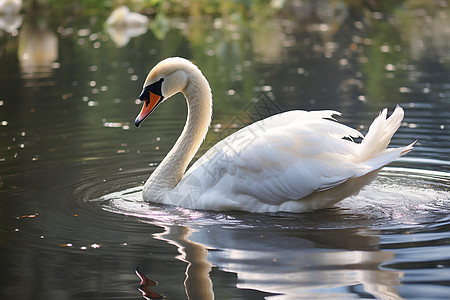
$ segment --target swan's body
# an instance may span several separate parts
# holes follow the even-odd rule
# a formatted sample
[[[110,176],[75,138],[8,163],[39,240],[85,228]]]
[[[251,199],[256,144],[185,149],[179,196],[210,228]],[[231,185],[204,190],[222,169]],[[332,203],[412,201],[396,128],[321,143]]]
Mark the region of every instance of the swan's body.
[[[0,0],[0,15],[18,15],[22,7],[22,0]]]
[[[169,58],[161,62],[149,73],[140,98],[146,102],[136,121],[137,126],[160,103],[179,91],[183,92],[187,101],[188,115],[184,130],[172,149],[144,184],[143,197],[145,201],[176,205],[187,208],[214,210],[242,210],[254,212],[274,212],[279,211],[300,212],[323,208],[359,190],[355,186],[359,178],[386,165],[412,149],[413,144],[400,148],[386,149],[392,136],[399,127],[403,117],[403,110],[398,106],[388,119],[386,109],[375,119],[362,143],[358,144],[343,137],[363,137],[358,131],[329,119],[340,113],[333,111],[292,111],[279,114],[254,123],[225,138],[210,149],[184,174],[187,166],[197,151],[207,132],[211,120],[212,100],[209,84],[196,66],[183,58]]]
[[[134,12],[130,12],[129,8],[125,6],[122,6],[115,9],[111,14],[106,21],[106,29],[108,33],[111,37],[117,47],[123,47],[128,44],[128,43],[132,37],[135,37],[146,33],[148,28],[148,18],[144,15]]]
[[[113,11],[106,21],[107,26],[125,27],[142,26],[147,26],[148,18],[144,15],[134,12],[130,12],[129,8],[125,6],[120,6]]]
[[[20,14],[20,11],[22,7],[22,0],[0,0],[0,31],[5,31],[11,33],[19,28],[22,24],[23,18]]]

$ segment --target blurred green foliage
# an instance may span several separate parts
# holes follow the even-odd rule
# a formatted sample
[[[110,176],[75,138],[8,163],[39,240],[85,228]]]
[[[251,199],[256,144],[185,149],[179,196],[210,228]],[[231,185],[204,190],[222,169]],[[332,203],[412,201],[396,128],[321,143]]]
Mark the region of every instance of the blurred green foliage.
[[[262,16],[266,17],[273,15],[282,9],[287,1],[281,0],[274,0],[270,1],[262,0],[243,0],[223,1],[201,0],[196,1],[190,0],[107,0],[69,0],[65,1],[53,0],[34,0],[23,3],[26,10],[41,8],[46,8],[51,9],[51,14],[64,14],[69,17],[75,15],[94,16],[102,18],[107,16],[111,10],[122,5],[128,6],[132,10],[140,12],[149,15],[163,14],[169,16],[180,16],[184,17],[193,16],[203,16],[207,15],[215,17],[228,17],[236,20],[252,18]]]

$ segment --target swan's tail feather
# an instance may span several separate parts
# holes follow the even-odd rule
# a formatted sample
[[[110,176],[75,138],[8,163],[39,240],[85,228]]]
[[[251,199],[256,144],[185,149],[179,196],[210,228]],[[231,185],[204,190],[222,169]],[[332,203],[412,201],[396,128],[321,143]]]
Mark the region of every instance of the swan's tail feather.
[[[415,141],[409,145],[404,147],[403,148],[401,152],[400,156],[402,156],[408,153],[413,149],[415,145],[418,141],[417,139],[416,141]]]
[[[360,162],[368,160],[380,154],[384,150],[386,149],[390,142],[392,137],[397,130],[400,126],[404,116],[404,111],[398,104],[391,116],[387,119],[387,109],[384,109],[380,114],[373,122],[370,126],[368,131],[365,137],[361,143],[358,151],[359,155],[358,159]],[[402,152],[408,153],[412,149],[413,143],[410,148],[406,147]]]

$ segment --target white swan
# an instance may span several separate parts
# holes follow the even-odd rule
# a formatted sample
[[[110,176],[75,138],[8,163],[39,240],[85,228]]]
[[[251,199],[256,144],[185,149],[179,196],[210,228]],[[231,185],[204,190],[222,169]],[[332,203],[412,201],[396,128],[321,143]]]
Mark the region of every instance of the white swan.
[[[22,7],[22,0],[0,0],[0,15],[15,15],[19,14]]]
[[[333,120],[333,115],[340,115],[335,111],[289,111],[256,122],[225,138],[210,149],[184,174],[187,167],[204,139],[211,121],[212,97],[209,84],[199,69],[191,62],[182,58],[168,58],[157,64],[149,73],[144,84],[144,88],[139,99],[145,102],[135,121],[137,127],[161,103],[180,91],[186,98],[188,110],[186,125],[174,146],[148,179],[143,188],[144,201],[175,205],[187,208],[211,210],[241,210],[253,212],[300,212],[323,208],[354,193],[356,183],[359,178],[386,165],[412,149],[414,143],[405,147],[386,149],[393,135],[399,127],[404,114],[399,105],[388,119],[386,109],[375,119],[363,141],[359,144],[343,137],[364,137],[357,131]]]
[[[125,6],[120,6],[113,11],[106,21],[107,26],[127,27],[140,26],[147,26],[148,20],[146,16],[135,12],[130,12],[129,8]]]
[[[132,37],[136,37],[146,33],[148,28],[148,18],[144,15],[134,12],[130,12],[129,8],[125,6],[122,6],[115,9],[108,18],[105,23],[107,32],[111,37],[117,47],[122,47],[126,46]]]
[[[22,25],[23,17],[19,14],[22,7],[22,0],[0,0],[0,31],[2,30],[11,33]]]

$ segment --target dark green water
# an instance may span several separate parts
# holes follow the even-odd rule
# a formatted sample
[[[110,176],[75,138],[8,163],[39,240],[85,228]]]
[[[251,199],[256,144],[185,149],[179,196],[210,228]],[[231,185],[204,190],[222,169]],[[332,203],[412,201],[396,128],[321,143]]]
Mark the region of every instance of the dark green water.
[[[247,21],[166,19],[163,23],[149,22],[151,28],[119,48],[100,20],[89,22],[71,19],[61,23],[45,15],[24,14],[20,27],[0,34],[0,299],[140,299],[136,267],[160,284],[153,290],[174,299],[241,299],[346,299],[350,298],[409,299],[446,299],[450,293],[450,201],[449,149],[450,145],[450,10],[444,1],[422,6],[403,1],[386,11],[323,1],[318,6],[304,0],[289,4],[288,14],[271,19]],[[267,115],[293,109],[333,109],[343,112],[340,121],[365,132],[372,119],[386,106],[391,112],[397,103],[405,109],[404,123],[392,140],[393,147],[420,140],[411,153],[382,170],[378,178],[357,196],[343,201],[331,209],[305,214],[282,214],[214,213],[145,204],[140,198],[141,185],[170,149],[184,125],[186,109],[180,94],[158,108],[140,129],[134,128],[133,121],[140,108],[135,102],[148,71],[160,60],[175,54],[196,61],[210,82],[214,96],[214,121],[200,153],[235,129]]]

